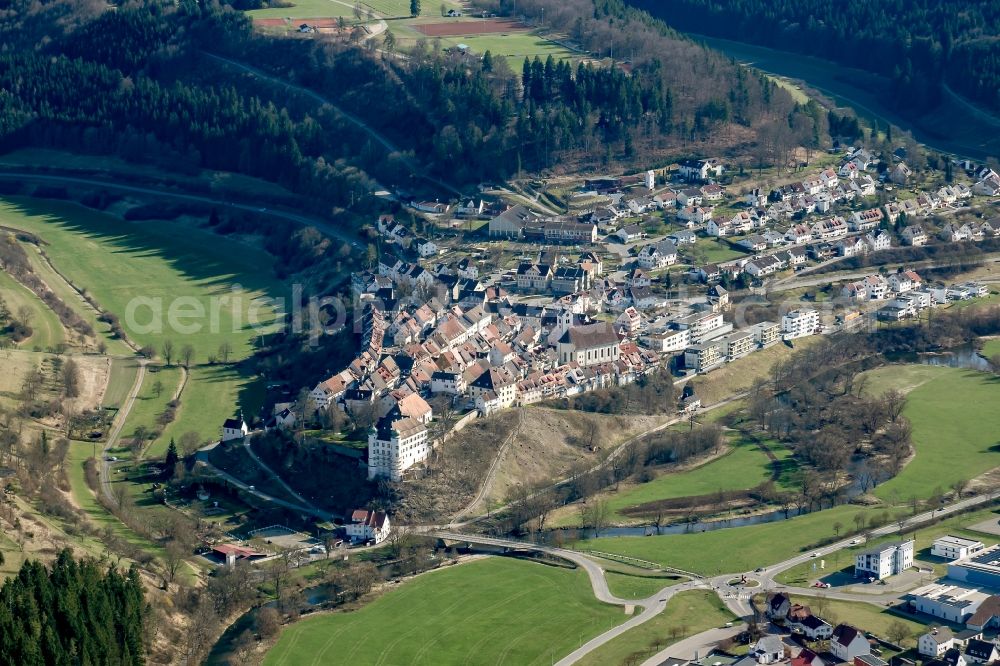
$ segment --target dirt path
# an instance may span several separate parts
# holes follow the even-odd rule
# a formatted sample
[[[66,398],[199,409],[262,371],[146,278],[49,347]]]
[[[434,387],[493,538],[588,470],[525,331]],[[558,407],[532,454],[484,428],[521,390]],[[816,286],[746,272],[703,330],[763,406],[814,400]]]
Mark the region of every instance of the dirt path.
[[[116,445],[124,425],[141,389],[145,374],[148,360],[139,358],[135,381],[124,403],[116,415],[111,429],[102,450],[100,465],[100,479],[101,491],[107,500],[113,503],[114,499],[111,487],[110,463],[108,459],[108,451]]]

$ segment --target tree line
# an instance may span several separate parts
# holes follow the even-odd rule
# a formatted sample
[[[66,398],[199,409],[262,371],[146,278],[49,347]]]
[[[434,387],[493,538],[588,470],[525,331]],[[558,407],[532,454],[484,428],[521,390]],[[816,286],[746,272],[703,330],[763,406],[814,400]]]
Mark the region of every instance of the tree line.
[[[49,568],[33,559],[24,563],[16,577],[7,580],[0,589],[0,663],[21,666],[40,666],[44,664],[80,664],[139,665],[145,663],[144,620],[146,609],[139,573],[133,568],[123,573],[106,563],[90,559],[75,560],[70,551],[63,549]]]

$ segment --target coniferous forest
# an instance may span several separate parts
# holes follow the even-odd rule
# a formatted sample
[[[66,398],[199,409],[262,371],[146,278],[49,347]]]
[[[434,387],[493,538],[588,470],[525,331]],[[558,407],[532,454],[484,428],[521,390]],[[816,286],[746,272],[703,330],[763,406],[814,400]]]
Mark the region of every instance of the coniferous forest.
[[[995,111],[1000,111],[1000,40],[1000,3],[978,0],[884,0],[876,3],[868,0],[843,0],[835,3],[822,0],[679,0],[628,0],[629,4],[664,18],[678,29],[820,57],[889,77],[893,85],[884,95],[899,111],[923,112],[939,102],[945,86]]]
[[[36,561],[26,561],[16,577],[8,579],[0,589],[0,666],[39,666],[51,664],[100,664],[130,666],[145,663],[144,632],[145,605],[139,574],[133,569],[124,574],[104,563],[88,559],[75,560],[69,550],[61,552],[49,568]]]
[[[661,23],[618,2],[575,1],[587,20],[575,22],[580,39],[608,37],[630,45],[628,67],[532,60],[520,68],[488,53],[481,58],[450,54],[422,42],[404,57],[342,39],[283,39],[254,33],[249,19],[231,6],[209,2],[149,0],[120,4],[113,12],[94,0],[12,0],[12,10],[0,14],[0,150],[28,147],[56,148],[90,154],[107,154],[182,170],[200,168],[233,171],[270,180],[323,205],[344,206],[378,184],[401,187],[412,184],[413,164],[449,183],[460,185],[568,164],[596,169],[680,157],[690,152],[691,141],[706,142],[711,153],[748,149],[762,134],[786,133],[819,115],[797,108],[789,96],[770,82],[677,35]],[[247,73],[231,63],[244,63],[320,94],[366,123],[399,150],[391,153],[329,106]],[[555,27],[568,20],[551,11]],[[826,128],[817,124],[808,131],[821,135]]]

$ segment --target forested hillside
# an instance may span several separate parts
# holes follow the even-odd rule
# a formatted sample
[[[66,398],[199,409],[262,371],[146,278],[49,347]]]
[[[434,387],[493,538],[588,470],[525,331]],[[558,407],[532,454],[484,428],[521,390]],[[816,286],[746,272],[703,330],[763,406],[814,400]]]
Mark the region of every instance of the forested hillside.
[[[712,152],[746,151],[761,135],[803,126],[793,116],[817,118],[797,109],[788,95],[767,81],[676,35],[664,25],[618,2],[580,0],[551,6],[545,21],[573,33],[586,48],[601,51],[592,39],[616,40],[630,57],[627,67],[533,61],[514,72],[503,58],[450,55],[421,44],[405,57],[335,37],[288,39],[255,34],[246,16],[229,6],[183,0],[127,3],[111,10],[92,0],[14,0],[12,10],[0,15],[0,150],[29,146],[54,147],[160,164],[174,169],[207,168],[240,172],[271,180],[326,206],[347,206],[376,184],[412,187],[415,167],[457,185],[570,163],[591,168],[680,156],[692,140],[706,141]],[[248,64],[315,91],[361,118],[401,151],[393,154],[330,107],[207,56],[208,52]],[[545,0],[536,0],[518,12],[543,12]],[[808,129],[815,135],[825,131],[819,124]]]
[[[1000,3],[978,0],[885,0],[880,2],[849,0],[830,2],[823,0],[677,0],[628,0],[629,4],[663,18],[677,29],[821,57],[891,77],[892,87],[884,92],[900,111],[922,112],[939,102],[943,84],[991,109],[1000,110]]]
[[[45,664],[99,664],[130,666],[145,663],[144,626],[145,605],[141,583],[137,572],[120,573],[106,563],[89,560],[75,561],[69,551],[62,551],[49,569],[37,561],[26,561],[17,576],[6,581],[0,589],[0,664],[14,666],[41,666]]]

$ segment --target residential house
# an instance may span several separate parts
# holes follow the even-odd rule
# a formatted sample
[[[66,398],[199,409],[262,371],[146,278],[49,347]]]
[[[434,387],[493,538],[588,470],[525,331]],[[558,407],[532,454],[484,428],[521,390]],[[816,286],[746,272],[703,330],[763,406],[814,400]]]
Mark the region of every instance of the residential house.
[[[456,217],[477,217],[483,214],[486,207],[485,202],[481,199],[477,201],[473,199],[469,199],[464,203],[457,204],[453,212]]]
[[[883,211],[879,208],[872,208],[867,210],[853,212],[849,221],[849,226],[852,231],[867,231],[875,228],[880,225],[885,217]]]
[[[517,396],[517,377],[506,368],[502,366],[498,367],[490,367],[469,384],[469,393],[475,402],[477,408],[485,416],[510,407],[515,403]]]
[[[340,399],[355,380],[353,375],[349,371],[345,370],[319,383],[310,393],[310,399],[315,409],[322,410],[326,409],[332,404]]]
[[[889,233],[883,230],[879,230],[868,234],[865,236],[865,240],[871,252],[876,252],[888,249],[891,247],[891,237]]]
[[[835,245],[838,255],[844,257],[852,257],[865,254],[869,248],[865,241],[860,236],[839,240]]]
[[[702,190],[696,187],[684,189],[677,194],[677,202],[683,207],[688,206],[692,207],[701,206],[705,199],[706,198]]]
[[[833,628],[830,624],[810,613],[804,617],[793,622],[789,621],[789,628],[794,632],[801,633],[811,640],[827,640],[832,636]]]
[[[953,632],[947,627],[933,627],[930,631],[920,636],[918,640],[918,652],[922,655],[934,658],[939,658],[943,656],[945,652],[954,646],[955,638]]]
[[[833,217],[821,221],[815,224],[811,229],[813,237],[822,240],[830,240],[844,236],[848,234],[849,228],[845,220],[840,217]]]
[[[764,255],[746,263],[744,267],[744,271],[755,278],[760,278],[774,273],[782,268],[781,262],[774,255]]]
[[[780,636],[774,635],[765,635],[758,639],[749,651],[749,655],[753,657],[758,664],[775,664],[784,660],[784,644]]]
[[[711,177],[716,177],[722,174],[723,170],[723,166],[717,159],[703,159],[701,160],[685,160],[679,163],[679,167],[678,171],[681,177],[690,181],[703,181],[707,180]]]
[[[921,287],[922,281],[917,273],[911,270],[891,274],[888,279],[888,283],[891,289],[897,293],[903,293]]]
[[[791,602],[789,597],[783,593],[778,592],[773,594],[768,597],[765,612],[768,618],[772,620],[785,620],[791,607]]]
[[[871,647],[869,641],[859,629],[847,624],[840,624],[834,630],[831,636],[829,649],[834,656],[844,662],[853,662],[854,658],[861,655],[867,655],[871,653]]]
[[[759,252],[767,249],[768,245],[766,239],[759,235],[753,234],[740,240],[737,244],[752,252]]]
[[[996,196],[1000,195],[1000,176],[995,174],[977,182],[972,188],[972,192],[975,194],[985,196]]]
[[[923,228],[918,225],[908,225],[900,234],[904,244],[911,246],[921,246],[927,244],[928,238]]]
[[[791,243],[803,243],[812,240],[813,236],[812,230],[807,226],[803,224],[797,224],[789,228],[784,237]]]
[[[377,545],[383,542],[389,535],[391,530],[389,517],[385,512],[366,509],[357,509],[352,512],[349,522],[344,523],[346,534],[351,541],[364,543],[373,542]]]
[[[676,245],[692,245],[696,243],[697,237],[694,232],[687,230],[681,230],[666,237],[666,239],[672,242]],[[1000,235],[1000,218],[997,219],[997,230],[995,235]]]
[[[871,578],[878,580],[901,573],[913,566],[914,540],[910,540],[879,545],[856,555],[854,572],[856,577]]]
[[[551,267],[547,264],[523,262],[518,267],[515,275],[516,285],[519,290],[531,292],[541,292],[548,291],[550,282],[552,275]]]
[[[970,639],[966,645],[964,653],[967,663],[972,664],[992,664],[1000,658],[1000,651],[995,643],[979,639]]]
[[[626,287],[650,287],[652,283],[652,280],[646,272],[640,268],[634,268],[626,277]]]
[[[968,224],[959,225],[952,223],[948,223],[941,231],[940,236],[943,240],[950,242],[958,242],[962,241],[973,240],[974,233]]]
[[[613,236],[622,243],[628,243],[643,237],[643,232],[641,228],[638,224],[630,224],[618,230]]]
[[[704,186],[700,188],[705,201],[718,201],[722,199],[724,194],[724,188],[716,184],[712,183]]]
[[[912,170],[903,162],[899,162],[892,171],[890,176],[890,180],[898,185],[906,185],[912,175]]]
[[[466,385],[462,371],[449,371],[437,371],[432,374],[430,390],[432,394],[438,394],[443,393],[451,395],[460,395],[466,393]]]
[[[689,206],[683,208],[679,211],[678,216],[681,220],[689,221],[698,224],[704,223],[712,219],[712,209],[701,207],[693,207]]]
[[[676,263],[678,256],[676,245],[668,241],[661,241],[661,242],[645,246],[639,252],[637,256],[637,262],[639,266],[645,269],[659,269]]]
[[[416,239],[414,242],[417,252],[421,258],[426,258],[437,255],[439,251],[438,246],[432,241],[423,237]]]
[[[616,328],[619,332],[627,337],[634,338],[640,331],[642,327],[642,318],[636,307],[627,307],[615,321]]]
[[[767,194],[759,188],[755,188],[744,195],[744,202],[749,206],[753,208],[765,207],[767,203]]]
[[[791,666],[826,666],[825,662],[814,652],[807,648],[803,648],[791,661]]]

